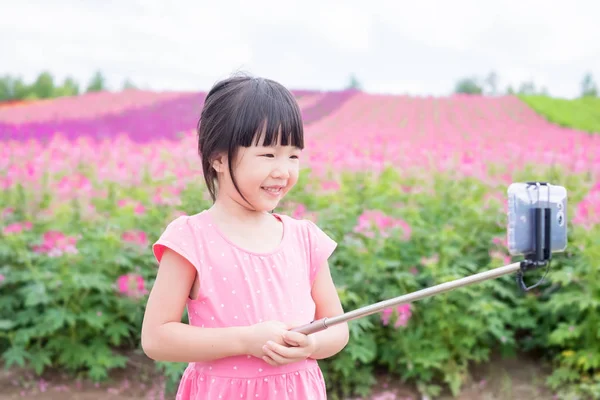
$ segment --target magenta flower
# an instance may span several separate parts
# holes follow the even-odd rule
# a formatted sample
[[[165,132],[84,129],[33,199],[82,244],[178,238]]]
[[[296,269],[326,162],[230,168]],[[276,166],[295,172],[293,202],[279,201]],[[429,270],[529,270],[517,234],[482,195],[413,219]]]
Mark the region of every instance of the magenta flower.
[[[123,233],[121,238],[124,242],[131,243],[138,246],[142,247],[146,247],[148,244],[148,240],[147,235],[144,231],[138,230],[131,230]]]
[[[136,298],[144,295],[148,293],[145,287],[145,283],[142,276],[138,274],[130,273],[119,276],[117,280],[117,288],[120,293],[128,297]]]
[[[402,232],[401,237],[402,240],[409,240],[411,236],[411,226],[403,220],[398,218],[394,218],[386,215],[381,211],[377,210],[366,210],[358,218],[357,224],[354,228],[354,232],[363,234],[368,237],[373,238],[376,232],[383,237],[390,237],[391,231],[399,228]]]
[[[24,222],[19,222],[13,223],[8,225],[3,228],[3,234],[6,235],[14,234],[18,234],[24,231],[31,230],[32,228],[32,223],[28,221]]]
[[[575,215],[573,218],[573,224],[580,225],[587,229],[591,229],[591,227],[600,223],[600,181],[594,185],[594,186],[576,207]]]
[[[397,318],[394,326],[396,329],[400,327],[405,327],[410,319],[412,315],[412,306],[411,302],[406,304],[402,304],[396,307],[395,311],[397,312]],[[383,310],[381,319],[383,324],[387,326],[389,323],[390,319],[394,313],[394,308],[388,308]]]
[[[36,245],[32,246],[32,250],[37,253],[46,254],[51,257],[57,257],[66,253],[71,254],[77,254],[78,252],[76,246],[77,242],[77,238],[73,236],[68,236],[59,231],[51,230],[43,234],[43,241],[41,245]]]

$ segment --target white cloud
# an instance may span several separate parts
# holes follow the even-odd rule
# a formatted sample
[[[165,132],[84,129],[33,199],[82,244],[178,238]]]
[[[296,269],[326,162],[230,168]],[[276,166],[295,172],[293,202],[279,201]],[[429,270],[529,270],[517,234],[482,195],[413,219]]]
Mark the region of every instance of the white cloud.
[[[502,91],[509,84],[517,88],[523,80],[533,79],[537,86],[546,85],[553,95],[569,97],[577,95],[583,74],[589,70],[600,83],[600,31],[596,16],[600,14],[600,3],[593,0],[570,1],[568,7],[553,7],[540,0],[517,1],[467,0],[444,1],[352,0],[285,2],[267,0],[250,2],[238,0],[217,2],[184,0],[170,3],[156,0],[111,2],[62,0],[8,2],[4,3],[0,17],[0,53],[3,59],[0,74],[22,75],[29,82],[47,68],[60,80],[70,74],[84,86],[97,69],[102,70],[112,88],[119,88],[127,77],[145,87],[160,90],[206,90],[217,80],[239,69],[272,77],[293,88],[338,89],[343,87],[351,73],[356,73],[366,90],[388,93],[449,94],[458,78],[475,75],[483,77],[493,69],[499,76],[499,87]]]

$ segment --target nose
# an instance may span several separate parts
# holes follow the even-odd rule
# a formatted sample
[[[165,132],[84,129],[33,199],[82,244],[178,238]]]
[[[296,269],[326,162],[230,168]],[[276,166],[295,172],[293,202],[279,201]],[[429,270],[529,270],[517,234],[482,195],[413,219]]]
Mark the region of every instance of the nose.
[[[281,162],[276,164],[271,173],[271,174],[273,178],[288,179],[290,175],[289,165],[284,162]]]

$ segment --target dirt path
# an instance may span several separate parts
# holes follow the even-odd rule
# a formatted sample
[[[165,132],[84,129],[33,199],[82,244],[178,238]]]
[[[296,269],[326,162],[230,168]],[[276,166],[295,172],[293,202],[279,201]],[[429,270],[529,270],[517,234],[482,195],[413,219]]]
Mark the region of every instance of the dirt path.
[[[67,377],[56,374],[46,374],[40,379],[29,373],[16,370],[0,372],[0,400],[30,399],[35,400],[132,400],[169,399],[161,395],[164,385],[163,380],[154,373],[152,363],[143,357],[134,357],[130,369],[112,374],[113,382],[97,385],[87,382],[75,382]],[[439,400],[512,400],[517,399],[540,400],[552,399],[554,395],[544,388],[543,382],[548,370],[541,367],[531,360],[524,359],[496,360],[473,371],[473,381],[466,385],[461,395],[456,399],[447,394],[439,398]],[[396,383],[394,379],[384,375],[379,378],[380,383],[370,400],[422,400],[414,388]]]

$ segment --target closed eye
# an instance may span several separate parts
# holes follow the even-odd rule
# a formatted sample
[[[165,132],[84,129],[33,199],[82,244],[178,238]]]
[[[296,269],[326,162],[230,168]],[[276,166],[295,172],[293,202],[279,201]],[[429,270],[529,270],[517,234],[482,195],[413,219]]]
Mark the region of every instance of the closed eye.
[[[270,154],[264,154],[261,156],[273,158],[274,156],[274,154],[272,154],[268,153]]]

